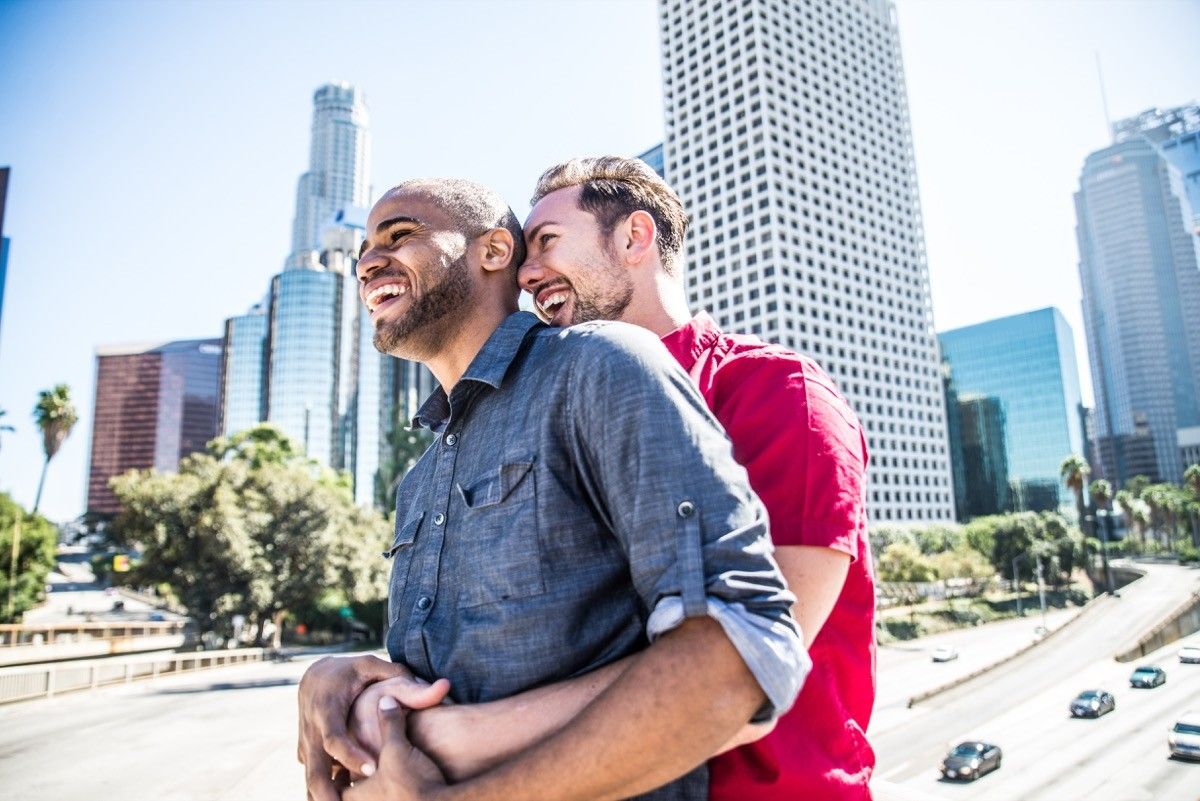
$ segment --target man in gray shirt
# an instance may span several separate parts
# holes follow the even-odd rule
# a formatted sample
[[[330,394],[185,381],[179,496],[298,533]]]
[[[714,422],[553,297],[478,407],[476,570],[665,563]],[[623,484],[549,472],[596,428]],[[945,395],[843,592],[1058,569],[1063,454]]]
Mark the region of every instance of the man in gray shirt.
[[[301,748],[312,798],[334,798],[329,757],[370,777],[345,792],[345,799],[443,798],[599,798],[705,799],[708,787],[702,763],[750,719],[770,720],[792,705],[809,664],[789,608],[793,600],[773,560],[764,512],[726,440],[690,381],[651,333],[612,322],[552,330],[517,308],[514,273],[524,254],[520,229],[510,209],[491,191],[465,181],[409,181],[388,192],[372,210],[358,266],[361,296],[371,313],[377,349],[427,364],[441,384],[413,420],[437,435],[434,443],[399,487],[387,643],[390,656],[424,680],[448,677],[457,702],[489,701],[593,671],[640,651],[619,677],[555,735],[467,782],[444,787],[416,752],[385,750],[375,766],[339,727],[354,696],[368,682],[396,674],[365,659],[325,660],[311,668],[301,685]]]

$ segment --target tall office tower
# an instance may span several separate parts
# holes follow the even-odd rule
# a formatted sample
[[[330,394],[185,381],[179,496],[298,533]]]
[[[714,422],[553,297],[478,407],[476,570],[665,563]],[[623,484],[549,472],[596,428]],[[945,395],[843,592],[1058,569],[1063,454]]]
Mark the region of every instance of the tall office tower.
[[[1164,157],[1179,171],[1184,195],[1190,207],[1190,221],[1194,233],[1200,235],[1200,105],[1193,104],[1161,110],[1156,108],[1117,122],[1112,126],[1114,142],[1121,142],[1142,137],[1156,145]]]
[[[637,156],[655,171],[661,177],[665,177],[664,154],[664,145],[659,143]]]
[[[754,333],[812,355],[832,374],[864,423],[872,454],[867,508],[874,521],[951,520],[954,513],[940,362],[934,333],[916,177],[897,26],[892,0],[847,0],[838,2],[758,0],[660,0],[666,135],[665,176],[681,197],[694,223],[684,257],[690,304],[707,310],[728,330]]]
[[[9,173],[9,167],[0,167],[0,331],[2,331],[3,307],[9,245],[9,241],[3,234],[4,213]]]
[[[256,304],[248,313],[225,320],[221,374],[220,433],[227,436],[250,428],[266,419],[266,381],[268,320],[266,304]]]
[[[1047,308],[939,333],[942,355],[950,370],[958,395],[960,419],[966,414],[963,405],[971,396],[995,399],[1002,421],[1009,487],[1009,508],[1019,510],[1074,509],[1073,497],[1060,479],[1060,465],[1068,455],[1084,453],[1084,442],[1080,411],[1081,399],[1072,332],[1061,312],[1054,308]],[[967,493],[995,494],[989,486],[980,489],[973,486],[969,468],[966,477]],[[969,437],[964,417],[962,438]],[[993,443],[998,438],[991,433],[986,440]],[[974,414],[981,419],[985,409]],[[970,463],[964,449],[964,462]]]
[[[368,114],[364,94],[347,83],[330,83],[322,86],[315,91],[309,170],[300,177],[297,191],[291,255],[286,266],[291,269],[316,266],[322,244],[322,235],[338,211],[346,207],[366,207],[370,205],[370,140],[368,128]]]
[[[111,478],[131,469],[153,468],[163,472],[175,471],[182,457],[202,450],[217,433],[217,411],[222,350],[220,338],[138,345],[102,347],[97,350],[95,387],[87,509],[90,513],[115,514],[120,506],[107,484]]]
[[[1179,482],[1184,470],[1178,447],[1178,429],[1200,425],[1200,262],[1182,172],[1164,156],[1163,144],[1176,141],[1179,161],[1200,125],[1200,111],[1164,138],[1162,126],[1127,121],[1114,126],[1115,143],[1086,157],[1075,199],[1084,316],[1096,403],[1098,468],[1095,472],[1120,485],[1147,467],[1140,456],[1152,439],[1158,478]]]
[[[1011,507],[1009,470],[1007,456],[1005,406],[999,398],[978,394],[967,394],[959,397],[957,412],[962,440],[961,445],[964,484],[963,493],[964,506],[958,510],[960,520],[1008,511]],[[1057,505],[1057,494],[1052,492],[1051,508]]]

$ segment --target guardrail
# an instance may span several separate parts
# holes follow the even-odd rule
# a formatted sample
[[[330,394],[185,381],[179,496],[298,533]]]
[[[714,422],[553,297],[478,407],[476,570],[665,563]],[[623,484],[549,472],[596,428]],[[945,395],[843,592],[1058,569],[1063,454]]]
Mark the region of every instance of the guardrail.
[[[247,648],[216,651],[201,651],[182,654],[157,654],[18,667],[0,668],[0,704],[39,698],[49,698],[61,693],[84,690],[227,665],[265,660],[270,649],[258,648]]]
[[[99,639],[122,639],[144,636],[158,636],[183,634],[187,621],[110,621],[57,623],[40,625],[20,624],[0,624],[0,648],[70,642]]]

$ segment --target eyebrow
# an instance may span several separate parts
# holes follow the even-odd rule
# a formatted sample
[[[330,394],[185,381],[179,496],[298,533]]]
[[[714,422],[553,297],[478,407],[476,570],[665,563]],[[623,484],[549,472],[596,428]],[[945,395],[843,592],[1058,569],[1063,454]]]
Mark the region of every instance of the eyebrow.
[[[532,243],[536,241],[537,233],[543,228],[550,225],[558,225],[559,223],[553,220],[548,220],[540,223],[528,231],[525,236],[527,243]]]
[[[393,226],[403,224],[422,225],[418,219],[406,216],[397,216],[380,222],[375,229],[376,235],[381,235]],[[358,252],[360,260],[368,249],[369,241],[365,238]]]

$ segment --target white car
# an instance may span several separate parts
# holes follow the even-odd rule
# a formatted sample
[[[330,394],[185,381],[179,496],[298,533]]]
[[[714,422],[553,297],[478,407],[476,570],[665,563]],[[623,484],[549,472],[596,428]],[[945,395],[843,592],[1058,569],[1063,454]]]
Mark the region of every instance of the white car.
[[[1181,758],[1200,759],[1200,713],[1192,712],[1187,712],[1177,721],[1168,734],[1168,744],[1172,756]]]
[[[1189,645],[1181,648],[1178,653],[1180,663],[1200,663],[1200,646],[1193,645]]]
[[[955,647],[948,645],[936,647],[931,651],[932,662],[946,662],[954,660],[958,658],[959,654]]]

